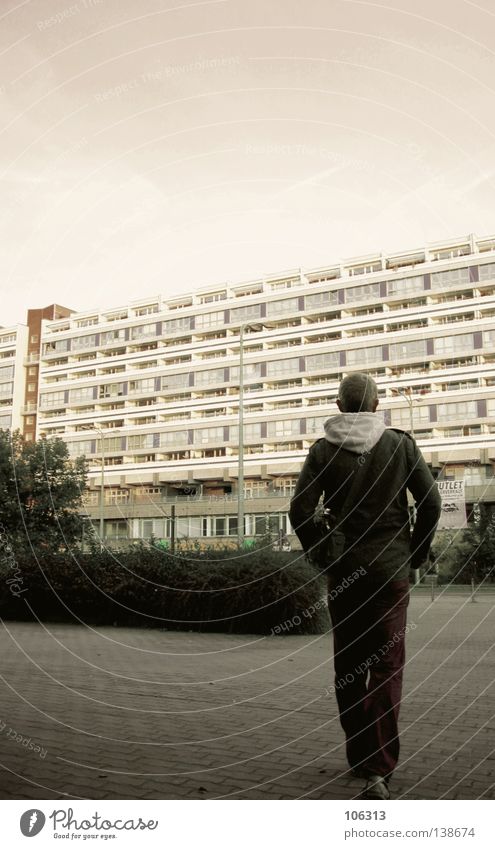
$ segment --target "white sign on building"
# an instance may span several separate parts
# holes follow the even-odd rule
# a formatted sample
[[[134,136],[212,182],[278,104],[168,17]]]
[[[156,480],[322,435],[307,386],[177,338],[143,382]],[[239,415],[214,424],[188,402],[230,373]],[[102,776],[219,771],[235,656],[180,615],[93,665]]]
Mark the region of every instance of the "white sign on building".
[[[466,516],[465,491],[465,480],[441,480],[436,482],[441,496],[442,503],[440,519],[438,525],[438,529],[457,528],[463,528],[467,527]]]

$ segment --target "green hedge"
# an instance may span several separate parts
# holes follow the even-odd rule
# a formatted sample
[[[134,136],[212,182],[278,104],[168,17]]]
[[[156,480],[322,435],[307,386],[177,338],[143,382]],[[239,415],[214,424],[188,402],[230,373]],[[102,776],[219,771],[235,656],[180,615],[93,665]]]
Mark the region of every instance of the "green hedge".
[[[95,624],[133,625],[168,629],[271,634],[323,633],[329,628],[328,610],[322,600],[325,595],[324,580],[296,553],[273,552],[268,546],[247,552],[229,550],[181,551],[174,555],[142,545],[120,552],[102,551],[48,554],[14,553],[11,559],[0,561],[0,617],[8,619],[29,619],[33,616],[46,621],[80,621]]]

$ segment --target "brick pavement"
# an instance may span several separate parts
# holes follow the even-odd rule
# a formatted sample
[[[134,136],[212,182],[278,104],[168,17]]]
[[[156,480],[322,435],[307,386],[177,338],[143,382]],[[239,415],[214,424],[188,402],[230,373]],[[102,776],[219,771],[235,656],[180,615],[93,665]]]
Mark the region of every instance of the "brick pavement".
[[[219,798],[246,799],[353,799],[363,784],[347,775],[342,736],[332,686],[331,636],[251,636],[211,635],[106,627],[93,629],[63,624],[45,625],[5,622],[1,629],[0,797],[23,799],[92,798],[174,799]],[[494,596],[484,596],[474,605],[465,597],[441,597],[432,604],[426,596],[416,596],[410,603],[409,620],[418,626],[407,635],[407,663],[401,719],[401,759],[392,784],[395,797],[409,799],[495,799]],[[45,755],[28,748],[29,741],[44,748]]]

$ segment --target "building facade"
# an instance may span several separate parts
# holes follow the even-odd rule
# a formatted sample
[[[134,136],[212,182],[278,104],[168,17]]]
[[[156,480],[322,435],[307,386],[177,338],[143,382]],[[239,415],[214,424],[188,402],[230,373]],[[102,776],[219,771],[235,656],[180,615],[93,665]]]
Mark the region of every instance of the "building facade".
[[[245,534],[291,533],[286,511],[302,463],[310,444],[322,434],[324,420],[337,412],[335,401],[339,380],[349,372],[363,369],[374,376],[379,386],[381,414],[388,425],[413,431],[424,453],[440,477],[464,477],[470,500],[492,500],[495,453],[495,238],[468,238],[392,255],[378,254],[308,271],[297,270],[235,285],[215,286],[177,297],[149,297],[111,310],[76,313],[42,322],[36,436],[62,436],[73,457],[84,453],[90,462],[91,488],[86,500],[88,514],[96,523],[100,514],[103,466],[105,538],[170,538],[172,503],[176,509],[176,536],[236,538],[239,437],[239,368],[242,329]]]
[[[28,330],[25,325],[19,324],[8,328],[0,327],[0,429],[21,429],[23,425],[24,402],[26,383],[26,375],[25,362],[27,347]]]

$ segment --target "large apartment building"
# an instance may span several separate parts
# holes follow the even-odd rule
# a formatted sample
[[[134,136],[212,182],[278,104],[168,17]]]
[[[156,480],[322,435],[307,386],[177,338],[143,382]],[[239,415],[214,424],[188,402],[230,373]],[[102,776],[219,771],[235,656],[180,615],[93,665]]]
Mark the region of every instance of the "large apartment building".
[[[336,412],[335,399],[339,380],[350,371],[367,370],[379,383],[381,413],[388,425],[413,431],[428,460],[441,477],[463,477],[469,500],[495,500],[492,484],[495,455],[495,238],[472,237],[391,255],[376,254],[313,270],[295,270],[243,283],[215,286],[177,297],[152,296],[102,312],[95,310],[42,321],[37,420],[37,436],[63,436],[73,456],[84,454],[90,461],[91,489],[86,500],[89,517],[99,520],[103,465],[105,538],[169,538],[171,531],[171,504],[175,505],[177,536],[197,537],[237,537],[237,494],[239,438],[239,365],[242,341],[243,381],[245,532],[248,536],[281,531],[289,533],[288,502],[307,449],[322,433],[324,420]]]
[[[27,346],[28,330],[25,325],[19,324],[8,328],[0,327],[0,429],[21,429],[23,422],[22,414],[26,388],[26,378],[25,361]]]

